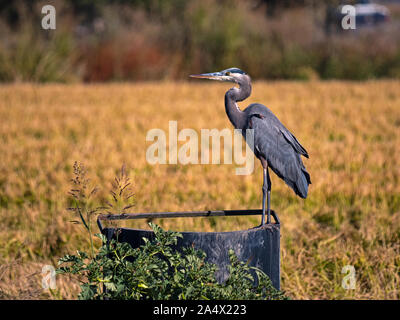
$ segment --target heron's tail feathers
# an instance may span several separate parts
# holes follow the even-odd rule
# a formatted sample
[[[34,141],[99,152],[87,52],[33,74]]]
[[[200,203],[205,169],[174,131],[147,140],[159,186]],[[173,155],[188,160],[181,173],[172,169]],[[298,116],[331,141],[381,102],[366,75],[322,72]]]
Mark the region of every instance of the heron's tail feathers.
[[[305,199],[307,197],[309,184],[311,184],[310,176],[303,165],[299,166],[295,166],[295,170],[292,166],[292,174],[283,178],[287,185],[292,188],[295,193],[300,197]]]
[[[311,182],[309,173],[307,172],[305,168],[303,169],[301,169],[301,173],[300,173],[298,178],[294,186],[296,187],[294,188],[293,188],[296,194],[302,198],[306,199],[308,192],[308,187]]]
[[[301,198],[307,198],[309,184],[311,184],[310,176],[305,167],[303,163],[299,154],[296,154],[297,161],[288,161],[284,163],[277,161],[270,161],[269,166],[280,178],[284,180],[287,185]]]

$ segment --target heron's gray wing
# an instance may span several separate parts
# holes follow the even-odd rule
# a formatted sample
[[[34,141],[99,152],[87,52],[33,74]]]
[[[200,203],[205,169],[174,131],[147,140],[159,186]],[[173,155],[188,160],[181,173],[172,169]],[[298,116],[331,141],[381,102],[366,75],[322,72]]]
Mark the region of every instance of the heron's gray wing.
[[[307,158],[309,158],[309,156],[306,150],[305,149],[299,142],[293,134],[282,125],[282,128],[280,128],[281,133],[282,133],[285,138],[292,146],[298,153],[306,157]]]
[[[263,115],[251,115],[249,122],[249,124],[254,131],[254,149],[268,162],[268,166],[294,190],[296,194],[304,198],[307,196],[309,182],[311,184],[310,177],[305,168],[301,159],[300,154],[293,145],[292,143],[293,137],[290,141],[282,131],[281,126],[284,128],[282,124],[276,122],[276,118],[270,118],[267,113]]]

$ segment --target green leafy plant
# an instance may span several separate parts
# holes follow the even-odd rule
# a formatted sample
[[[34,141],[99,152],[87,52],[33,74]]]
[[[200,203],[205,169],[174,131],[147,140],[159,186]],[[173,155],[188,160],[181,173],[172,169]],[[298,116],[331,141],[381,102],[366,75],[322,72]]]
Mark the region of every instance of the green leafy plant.
[[[153,241],[143,237],[144,244],[134,250],[128,243],[119,242],[115,239],[108,241],[102,233],[95,235],[102,240],[103,244],[95,257],[91,259],[87,253],[79,251],[74,255],[67,255],[59,260],[60,267],[56,270],[60,274],[66,273],[83,276],[86,280],[82,283],[79,299],[191,299],[287,299],[283,292],[275,289],[267,275],[259,269],[249,266],[238,259],[231,249],[229,253],[231,263],[229,267],[230,276],[224,283],[220,283],[215,279],[216,266],[205,261],[206,256],[204,252],[191,247],[183,248],[182,252],[178,251],[173,248],[181,234],[176,232],[166,231],[155,224],[149,223],[155,234]],[[254,285],[255,280],[250,270],[255,271],[259,284]]]
[[[274,288],[271,281],[263,271],[257,268],[251,267],[238,259],[233,250],[229,250],[230,264],[228,268],[230,275],[224,283],[219,283],[215,276],[217,269],[215,265],[207,262],[205,253],[192,247],[175,250],[179,238],[183,238],[181,233],[170,231],[165,231],[160,226],[149,222],[155,236],[151,239],[143,238],[143,244],[137,248],[133,248],[127,243],[118,241],[119,229],[114,225],[115,233],[113,239],[108,239],[102,234],[94,235],[101,240],[102,244],[96,254],[93,242],[92,220],[94,215],[102,211],[112,214],[121,214],[134,205],[134,195],[131,188],[131,184],[124,165],[115,179],[110,192],[111,198],[104,207],[96,207],[92,198],[97,192],[97,188],[89,187],[89,181],[86,168],[81,164],[75,162],[74,169],[73,187],[70,192],[74,205],[70,210],[74,211],[80,219],[72,222],[82,223],[88,234],[90,245],[90,254],[84,251],[78,251],[73,255],[66,255],[59,260],[58,274],[70,274],[78,276],[82,284],[78,299],[191,299],[287,299],[284,293]]]

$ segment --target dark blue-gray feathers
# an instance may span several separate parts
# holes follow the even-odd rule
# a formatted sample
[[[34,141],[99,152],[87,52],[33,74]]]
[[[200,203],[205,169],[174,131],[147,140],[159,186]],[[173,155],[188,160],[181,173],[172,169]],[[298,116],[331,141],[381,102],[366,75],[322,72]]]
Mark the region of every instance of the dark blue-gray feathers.
[[[268,108],[260,104],[253,104],[243,110],[248,121],[244,129],[254,129],[254,152],[256,157],[265,159],[269,167],[292,188],[297,195],[303,198],[307,198],[308,189],[308,185],[311,184],[310,176],[306,170],[301,158],[302,155],[308,158],[308,153],[295,137],[279,120]]]

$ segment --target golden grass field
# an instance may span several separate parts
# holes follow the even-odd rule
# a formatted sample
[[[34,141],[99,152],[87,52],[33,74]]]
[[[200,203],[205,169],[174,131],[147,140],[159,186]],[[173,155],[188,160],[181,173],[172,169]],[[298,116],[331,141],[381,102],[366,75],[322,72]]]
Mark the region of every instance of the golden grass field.
[[[178,120],[178,129],[232,128],[224,112],[223,98],[229,84],[194,82],[81,85],[43,85],[23,84],[3,85],[0,89],[0,299],[76,298],[77,282],[62,276],[57,276],[57,289],[51,293],[41,289],[41,271],[44,264],[56,265],[58,258],[77,249],[88,250],[88,241],[82,226],[68,222],[76,218],[67,208],[74,161],[82,162],[87,168],[91,183],[99,187],[98,201],[107,198],[114,176],[125,162],[133,184],[137,205],[130,212],[234,209],[261,208],[262,169],[257,161],[254,174],[247,176],[235,176],[234,165],[151,165],[146,162],[145,153],[151,142],[146,142],[146,132],[154,127],[168,131],[168,120]],[[266,104],[296,136],[310,154],[310,159],[304,161],[312,180],[306,201],[299,198],[278,178],[272,173],[272,207],[281,219],[282,273],[282,289],[293,299],[400,299],[400,81],[342,82],[325,82],[256,82],[253,86],[253,95],[240,106],[255,102]],[[234,230],[250,228],[259,224],[259,217],[209,218],[156,220],[163,228],[179,230]],[[356,271],[356,289],[348,290],[342,289],[342,267],[353,264]],[[142,228],[146,222],[136,222]]]

